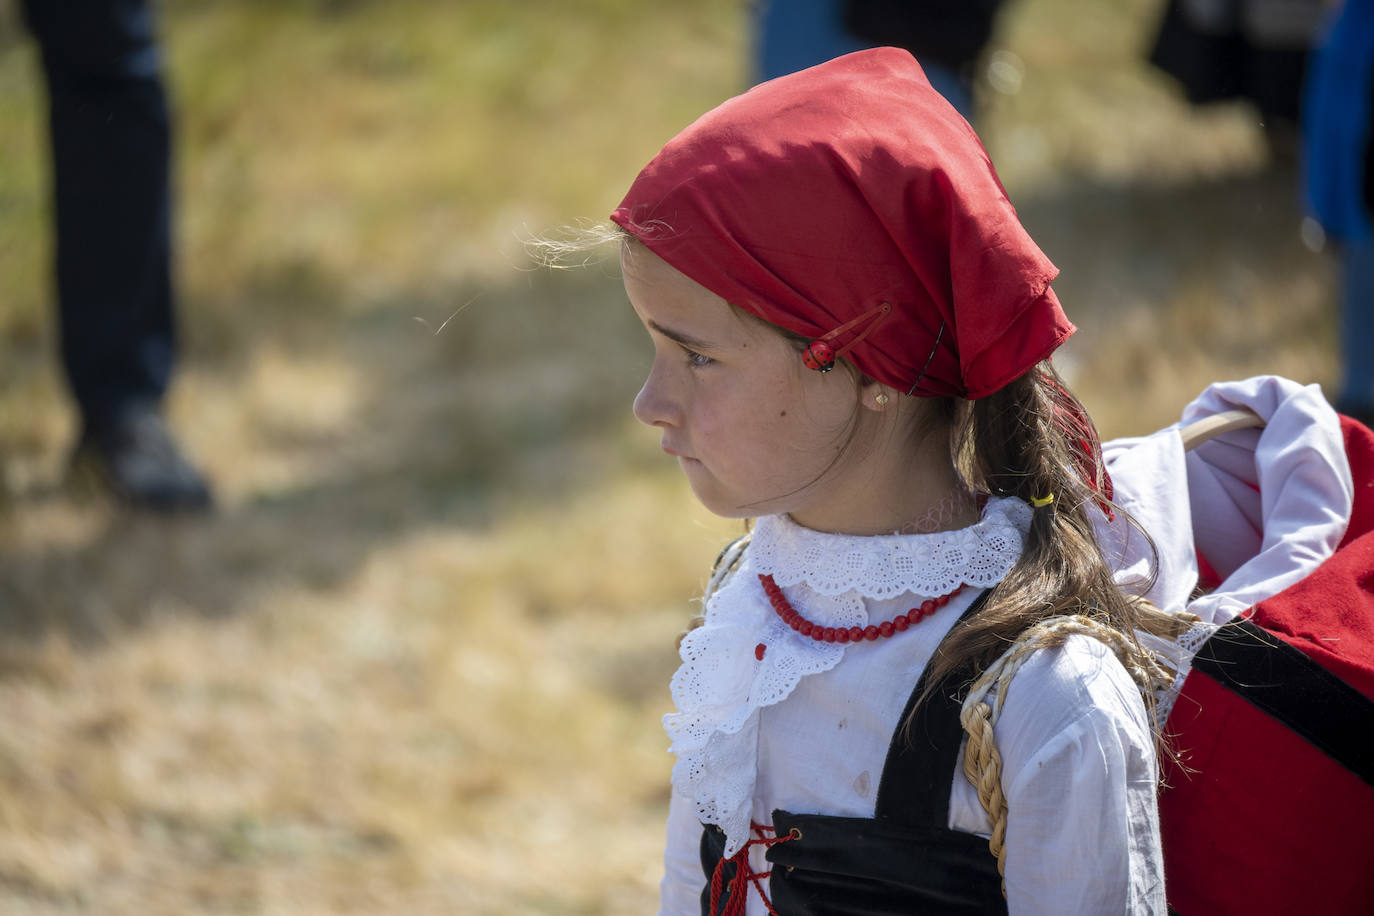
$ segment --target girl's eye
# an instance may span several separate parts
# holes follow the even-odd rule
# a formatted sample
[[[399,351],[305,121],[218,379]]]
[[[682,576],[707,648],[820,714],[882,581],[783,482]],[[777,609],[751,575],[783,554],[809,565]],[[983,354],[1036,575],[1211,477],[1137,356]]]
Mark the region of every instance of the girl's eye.
[[[689,366],[696,368],[702,368],[711,365],[715,360],[685,347],[683,347]]]

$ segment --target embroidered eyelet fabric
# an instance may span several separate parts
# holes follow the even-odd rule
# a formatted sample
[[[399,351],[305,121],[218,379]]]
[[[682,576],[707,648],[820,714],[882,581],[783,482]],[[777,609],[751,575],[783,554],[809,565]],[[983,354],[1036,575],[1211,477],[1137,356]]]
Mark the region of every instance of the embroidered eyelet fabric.
[[[988,500],[981,522],[967,528],[921,535],[898,535],[871,537],[817,534],[780,515],[760,520],[749,550],[759,573],[770,573],[781,587],[803,583],[820,595],[836,595],[854,590],[868,598],[885,599],[908,593],[931,596],[946,593],[965,583],[984,587],[997,584],[1009,568],[1007,557],[1019,557],[1024,532],[1029,529],[1032,507],[1018,499],[996,498]]]
[[[677,711],[663,718],[676,760],[672,781],[679,794],[693,801],[699,820],[719,826],[727,836],[725,856],[734,855],[748,839],[756,773],[759,710],[786,700],[804,677],[834,668],[848,651],[863,651],[863,644],[822,643],[790,630],[771,608],[757,576],[770,573],[796,609],[814,623],[837,628],[869,625],[866,599],[890,599],[906,594],[933,598],[965,585],[984,589],[1000,582],[1019,557],[1033,511],[1024,501],[990,497],[979,522],[967,528],[930,534],[851,536],[820,533],[797,525],[784,515],[759,518],[748,549],[735,572],[707,601],[704,624],[686,635],[680,647],[681,665],[669,685]],[[755,653],[760,643],[766,647],[761,660]]]
[[[1139,631],[1136,635],[1142,646],[1153,653],[1164,664],[1175,672],[1172,682],[1163,688],[1154,692],[1155,705],[1154,709],[1155,727],[1159,732],[1166,732],[1166,723],[1181,692],[1185,681],[1192,669],[1192,661],[1200,649],[1222,625],[1200,619],[1175,639],[1166,639]]]

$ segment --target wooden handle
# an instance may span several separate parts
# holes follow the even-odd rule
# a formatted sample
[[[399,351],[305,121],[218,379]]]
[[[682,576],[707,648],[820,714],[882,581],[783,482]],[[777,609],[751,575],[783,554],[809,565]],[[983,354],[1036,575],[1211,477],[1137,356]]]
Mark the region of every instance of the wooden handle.
[[[1227,432],[1240,429],[1263,427],[1265,422],[1256,414],[1247,408],[1240,408],[1219,413],[1197,420],[1183,427],[1179,431],[1185,451],[1190,451],[1199,445]]]

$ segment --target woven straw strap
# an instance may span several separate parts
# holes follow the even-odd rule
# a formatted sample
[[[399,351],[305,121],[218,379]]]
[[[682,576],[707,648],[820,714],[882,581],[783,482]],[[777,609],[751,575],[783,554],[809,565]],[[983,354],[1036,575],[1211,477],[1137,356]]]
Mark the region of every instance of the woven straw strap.
[[[974,684],[963,704],[960,720],[968,737],[963,766],[964,774],[973,787],[992,824],[989,846],[998,863],[999,874],[1005,876],[1007,807],[1001,780],[1002,763],[994,738],[994,730],[1013,677],[1034,651],[1061,645],[1070,635],[1079,634],[1095,637],[1114,651],[1144,696],[1150,697],[1156,690],[1172,681],[1172,675],[1125,634],[1093,618],[1078,615],[1047,618],[1027,629],[1008,650],[986,669]]]

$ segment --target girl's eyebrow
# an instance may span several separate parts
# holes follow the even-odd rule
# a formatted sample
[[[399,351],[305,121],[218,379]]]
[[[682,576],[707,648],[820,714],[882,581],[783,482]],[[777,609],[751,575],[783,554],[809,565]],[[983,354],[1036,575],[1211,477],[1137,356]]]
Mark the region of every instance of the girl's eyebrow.
[[[709,350],[717,348],[710,343],[686,333],[665,327],[650,318],[646,323],[650,329],[684,346],[694,350]]]

